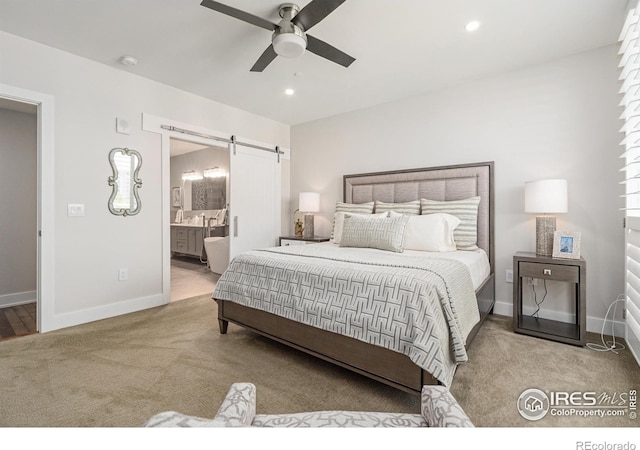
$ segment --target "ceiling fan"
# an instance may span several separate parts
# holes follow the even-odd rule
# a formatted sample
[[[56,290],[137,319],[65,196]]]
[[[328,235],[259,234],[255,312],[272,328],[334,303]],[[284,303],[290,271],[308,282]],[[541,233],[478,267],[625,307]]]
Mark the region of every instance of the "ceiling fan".
[[[356,59],[323,41],[305,33],[347,0],[313,0],[302,9],[293,3],[282,4],[279,9],[279,13],[282,20],[277,24],[237,9],[212,0],[203,0],[201,5],[211,9],[273,32],[272,37],[272,42],[259,58],[250,70],[254,72],[261,72],[278,56],[293,58],[300,56],[307,50],[313,53],[343,66],[347,67]]]

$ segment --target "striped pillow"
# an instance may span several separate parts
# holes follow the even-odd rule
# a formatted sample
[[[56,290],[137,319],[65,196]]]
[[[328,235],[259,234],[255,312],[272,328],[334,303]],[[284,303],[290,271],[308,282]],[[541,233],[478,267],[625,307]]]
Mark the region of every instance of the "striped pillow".
[[[419,215],[420,213],[421,204],[420,200],[417,200],[404,203],[388,203],[379,201],[375,201],[375,213],[378,213],[391,211],[402,214],[411,215]]]
[[[347,212],[359,214],[372,214],[374,209],[374,201],[366,203],[358,204],[345,203],[341,202],[336,202],[335,212]],[[330,239],[332,241],[334,241],[335,225],[335,213],[334,216],[334,220],[332,225],[332,229]]]
[[[451,201],[438,201],[426,199],[421,199],[421,214],[443,213],[450,214],[460,219],[460,224],[454,229],[454,238],[457,250],[477,250],[477,235],[478,207],[481,199],[478,195],[467,199]]]
[[[340,247],[348,247],[371,248],[396,252],[403,252],[404,231],[409,219],[408,215],[383,216],[375,215],[355,215],[345,214],[342,236],[340,242]]]

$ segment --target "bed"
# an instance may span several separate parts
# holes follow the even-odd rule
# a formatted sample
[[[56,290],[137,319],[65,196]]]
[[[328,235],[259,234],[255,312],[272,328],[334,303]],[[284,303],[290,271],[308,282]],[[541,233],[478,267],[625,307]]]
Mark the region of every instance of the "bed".
[[[473,231],[473,245],[465,251],[433,253],[406,250],[401,252],[341,245],[335,242],[302,246],[277,247],[246,252],[236,257],[221,277],[212,296],[217,303],[220,332],[226,334],[229,321],[292,347],[407,392],[419,395],[424,384],[450,385],[457,366],[467,360],[466,351],[495,302],[493,207],[493,161],[452,166],[350,175],[343,176],[343,205],[405,205],[423,201],[422,208],[453,205],[471,198],[476,199],[477,214],[472,229],[460,232]]]

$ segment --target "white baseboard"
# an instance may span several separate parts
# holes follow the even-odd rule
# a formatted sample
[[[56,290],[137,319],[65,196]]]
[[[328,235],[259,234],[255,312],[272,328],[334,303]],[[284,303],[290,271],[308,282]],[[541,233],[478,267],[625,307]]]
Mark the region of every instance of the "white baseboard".
[[[25,304],[34,303],[37,301],[37,292],[35,291],[31,291],[0,295],[0,308],[8,307],[17,306]]]
[[[545,313],[539,316],[548,319],[571,323],[575,321],[575,315],[561,312],[549,311],[545,311]],[[602,331],[604,319],[595,317],[587,316],[586,324],[587,326],[587,331],[600,334]],[[511,303],[496,301],[494,308],[494,313],[499,315],[513,317],[513,304]],[[625,333],[625,322],[614,321],[614,329],[616,337],[624,337]],[[611,321],[608,321],[605,327],[605,334],[611,335]],[[534,312],[533,308],[528,312],[525,307],[525,312],[530,314]]]
[[[116,303],[63,314],[55,314],[50,319],[46,321],[46,329],[40,330],[42,333],[96,321],[151,308],[163,305],[167,303],[162,294],[155,295],[133,299]]]

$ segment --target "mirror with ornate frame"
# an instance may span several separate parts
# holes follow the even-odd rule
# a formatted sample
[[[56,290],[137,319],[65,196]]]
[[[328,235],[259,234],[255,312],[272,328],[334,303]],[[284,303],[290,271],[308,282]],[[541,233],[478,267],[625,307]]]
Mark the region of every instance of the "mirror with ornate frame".
[[[142,162],[141,154],[135,150],[124,148],[113,148],[109,153],[109,162],[113,171],[113,176],[108,177],[108,184],[114,188],[108,202],[108,207],[110,212],[115,215],[129,216],[139,213],[141,209],[141,202],[138,194],[138,190],[142,185],[142,181],[139,177],[139,172]]]

